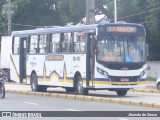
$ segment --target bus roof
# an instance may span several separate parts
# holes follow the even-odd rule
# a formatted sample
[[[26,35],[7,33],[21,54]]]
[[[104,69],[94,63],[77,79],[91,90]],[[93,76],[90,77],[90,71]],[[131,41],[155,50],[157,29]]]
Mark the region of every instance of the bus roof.
[[[66,32],[79,31],[86,31],[95,30],[97,28],[97,24],[92,24],[94,25],[88,25],[74,26],[57,27],[55,28],[47,28],[35,29],[29,30],[15,31],[12,32],[12,36],[19,36],[32,35],[43,34],[58,33]]]
[[[126,26],[141,26],[142,28],[142,25],[133,23],[127,23],[121,22],[123,23],[110,23],[94,24],[88,25],[72,26],[56,27],[51,28],[47,28],[35,29],[30,30],[14,31],[12,32],[12,36],[22,36],[20,37],[31,35],[47,34],[54,33],[58,33],[69,32],[78,31],[76,32],[80,31],[95,32],[97,27],[100,25],[104,25],[117,26],[121,25]]]

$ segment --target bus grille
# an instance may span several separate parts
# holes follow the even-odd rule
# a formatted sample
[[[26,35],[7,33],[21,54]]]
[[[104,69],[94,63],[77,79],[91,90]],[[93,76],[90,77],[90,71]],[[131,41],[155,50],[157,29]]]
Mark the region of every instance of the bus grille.
[[[110,77],[112,83],[113,82],[135,82],[139,81],[139,77],[138,76],[136,77]]]

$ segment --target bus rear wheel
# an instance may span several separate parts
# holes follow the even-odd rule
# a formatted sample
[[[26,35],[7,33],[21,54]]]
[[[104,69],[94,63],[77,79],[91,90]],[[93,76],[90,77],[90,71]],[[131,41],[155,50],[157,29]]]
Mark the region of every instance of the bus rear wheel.
[[[31,75],[31,87],[32,91],[42,92],[46,92],[47,88],[46,86],[38,85],[37,75],[35,73]]]
[[[77,81],[76,89],[76,93],[82,95],[88,95],[88,89],[84,88],[83,86],[83,82],[81,76],[78,76]]]
[[[116,92],[118,96],[125,96],[127,94],[128,90],[117,90]]]
[[[74,88],[67,87],[65,88],[66,92],[74,92]]]

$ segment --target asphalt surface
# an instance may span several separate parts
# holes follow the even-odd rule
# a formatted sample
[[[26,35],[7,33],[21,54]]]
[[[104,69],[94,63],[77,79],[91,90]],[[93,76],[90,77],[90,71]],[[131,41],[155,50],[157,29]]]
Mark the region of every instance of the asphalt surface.
[[[157,111],[160,111],[160,109],[159,108],[155,108],[136,106],[131,106],[118,104],[114,103],[89,101],[77,100],[60,98],[48,97],[31,95],[15,94],[7,93],[7,95],[5,99],[1,99],[0,105],[1,109],[0,111],[46,111],[46,115],[47,113],[47,111],[57,111],[61,112],[57,114],[66,114],[62,112],[71,112],[71,115],[75,113],[73,112],[93,111],[103,111],[107,112],[108,111],[112,111],[116,116],[116,112],[118,114],[121,114],[121,111],[126,111],[128,115],[129,114],[133,112],[131,111],[135,111],[138,113],[143,111],[145,113],[149,113]],[[70,116],[64,117],[58,116],[60,117],[46,118],[30,118],[28,119],[38,120],[42,120],[42,119],[46,120],[50,119],[59,120],[79,120],[83,119],[88,120],[95,120],[99,119],[104,120],[150,120],[150,117],[127,117],[123,116],[119,117],[103,117],[103,113],[101,117],[99,117],[99,113],[95,113],[92,115],[98,116],[96,117],[74,117]],[[17,117],[11,118],[6,118],[2,117],[0,120],[2,119],[6,120],[15,119],[13,120],[21,119],[25,120],[28,118],[21,118]],[[153,120],[158,120],[158,118],[156,117],[152,117]]]
[[[78,100],[91,101],[103,102],[116,103],[128,105],[137,106],[160,108],[160,91],[158,91],[155,89],[147,89],[149,88],[143,89],[137,89],[129,91],[127,95],[122,97],[118,96],[117,95],[115,92],[107,91],[90,91],[88,96],[82,96],[76,95],[73,93],[67,94],[64,89],[60,88],[50,88],[46,90],[49,91],[45,93],[39,92],[32,92],[31,89],[30,85],[18,84],[7,83],[5,86],[6,86],[6,90],[8,93],[25,94],[40,96],[48,96],[57,98],[70,99]],[[151,83],[151,87],[153,86]],[[149,87],[149,84],[148,85]]]
[[[7,91],[6,98],[1,100],[0,105],[0,110],[1,112],[3,107],[4,108],[3,110],[9,111],[13,110],[13,111],[17,110],[24,111],[28,110],[29,111],[43,111],[72,111],[95,111],[93,110],[102,111],[136,111],[160,111],[160,104],[159,100],[160,96],[160,92],[156,90],[156,86],[154,82],[151,82],[147,84],[146,89],[136,89],[128,92],[127,96],[123,97],[120,97],[115,94],[116,93],[104,91],[91,91],[89,96],[79,96],[65,93],[64,89],[58,88],[55,89],[49,88],[47,93],[39,93],[31,92],[31,89],[29,85],[23,85],[7,83],[5,86]],[[149,119],[155,120],[159,120],[159,117],[110,117],[106,117],[100,116],[102,117],[60,117],[48,118],[50,117],[44,118],[7,118],[7,120],[22,120],[20,119],[27,120],[31,120],[29,119],[38,120],[79,120],[83,119],[88,120],[95,120],[99,119],[104,120],[151,120]],[[6,118],[0,118],[0,120],[6,120]],[[155,104],[156,102],[156,106],[152,106]]]

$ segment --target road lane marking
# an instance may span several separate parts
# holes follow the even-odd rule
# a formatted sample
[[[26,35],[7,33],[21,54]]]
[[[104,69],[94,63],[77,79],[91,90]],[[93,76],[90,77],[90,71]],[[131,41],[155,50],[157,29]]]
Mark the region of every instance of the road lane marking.
[[[67,109],[67,111],[78,111],[80,110],[71,109]]]
[[[28,102],[23,102],[26,104],[34,105],[38,105],[40,104]]]
[[[130,119],[121,118],[117,118],[120,120],[128,120]]]

